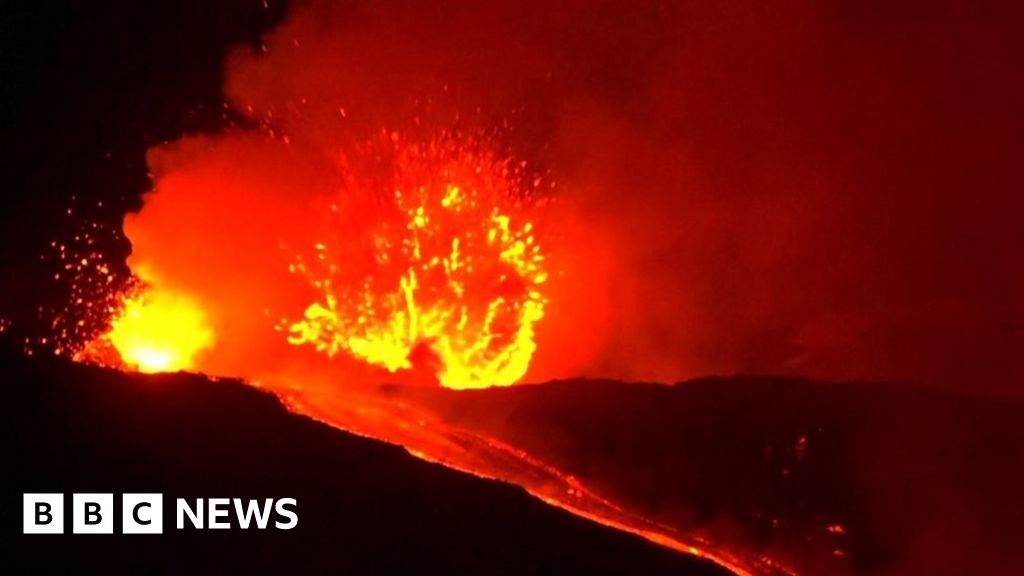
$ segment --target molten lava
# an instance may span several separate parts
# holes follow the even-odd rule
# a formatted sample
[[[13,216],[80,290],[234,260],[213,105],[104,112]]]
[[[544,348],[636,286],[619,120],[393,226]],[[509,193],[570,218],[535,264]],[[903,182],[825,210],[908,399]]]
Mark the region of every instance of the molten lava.
[[[155,373],[197,369],[198,354],[213,346],[214,336],[204,312],[193,299],[148,286],[133,285],[127,288],[110,310],[112,316],[108,331],[90,342],[73,355],[76,360],[134,370],[145,373]]]
[[[154,290],[126,300],[123,311],[119,317],[113,320],[110,330],[106,337],[117,351],[125,364],[145,373],[163,372],[193,369],[196,354],[213,345],[213,335],[208,327],[202,310],[191,300]]]
[[[533,200],[523,185],[522,168],[476,145],[445,136],[426,142],[411,142],[397,134],[385,134],[361,148],[358,156],[342,158],[343,190],[330,206],[329,239],[316,244],[314,258],[299,261],[291,269],[306,276],[323,296],[305,310],[304,318],[289,325],[289,343],[309,344],[331,356],[342,351],[391,371],[414,368],[416,361],[432,363],[438,380],[451,389],[513,384],[525,374],[535,348],[533,325],[543,317],[546,300],[542,290],[547,279],[543,252],[534,235],[534,224],[525,218],[525,209]]]

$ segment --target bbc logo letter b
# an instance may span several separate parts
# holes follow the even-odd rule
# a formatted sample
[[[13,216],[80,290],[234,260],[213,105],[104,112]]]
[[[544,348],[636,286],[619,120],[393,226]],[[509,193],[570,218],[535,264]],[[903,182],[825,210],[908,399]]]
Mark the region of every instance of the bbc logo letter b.
[[[24,493],[23,498],[23,534],[63,534],[64,521],[63,516],[63,494]]]
[[[83,494],[75,493],[73,497],[72,526],[74,534],[112,534],[114,525],[113,512],[113,494],[95,494],[91,493]]]

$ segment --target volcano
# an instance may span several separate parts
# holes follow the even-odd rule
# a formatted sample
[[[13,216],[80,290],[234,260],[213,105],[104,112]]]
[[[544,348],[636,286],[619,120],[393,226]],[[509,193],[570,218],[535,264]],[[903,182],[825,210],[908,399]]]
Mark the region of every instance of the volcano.
[[[0,572],[723,573],[764,576],[1022,574],[1024,532],[1024,276],[1013,246],[1024,246],[1021,146],[1021,12],[1013,2],[742,2],[658,1],[166,0],[93,2],[9,0],[0,19],[0,352],[5,430],[6,530],[17,529],[17,493],[160,492],[169,498],[297,498],[301,524],[291,531],[169,531],[160,538],[10,535]]]

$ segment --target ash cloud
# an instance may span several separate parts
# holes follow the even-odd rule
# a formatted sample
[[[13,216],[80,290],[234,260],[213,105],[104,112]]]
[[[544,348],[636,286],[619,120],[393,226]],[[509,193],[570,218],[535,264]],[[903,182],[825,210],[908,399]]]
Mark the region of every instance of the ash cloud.
[[[1020,396],[1024,342],[1024,279],[1016,247],[1024,245],[1016,152],[1020,150],[1022,85],[1013,60],[1019,19],[996,5],[965,3],[819,3],[795,1],[758,5],[736,2],[425,2],[297,2],[288,20],[265,38],[263,49],[237,48],[225,63],[226,93],[230,105],[279,136],[233,135],[182,143],[172,162],[155,168],[155,177],[210,168],[220,182],[245,172],[229,163],[208,162],[205,150],[212,146],[230,156],[249,148],[250,177],[264,193],[229,201],[244,207],[260,201],[287,211],[330,184],[324,170],[331,148],[384,127],[410,129],[440,121],[483,128],[508,125],[507,147],[534,165],[548,167],[557,181],[559,202],[546,223],[567,240],[556,246],[551,260],[562,272],[538,335],[538,350],[529,380],[584,375],[671,381],[711,373],[755,372],[919,381],[988,394]],[[217,229],[190,229],[212,274],[241,260],[208,239]],[[257,259],[244,266],[260,270],[267,262]]]

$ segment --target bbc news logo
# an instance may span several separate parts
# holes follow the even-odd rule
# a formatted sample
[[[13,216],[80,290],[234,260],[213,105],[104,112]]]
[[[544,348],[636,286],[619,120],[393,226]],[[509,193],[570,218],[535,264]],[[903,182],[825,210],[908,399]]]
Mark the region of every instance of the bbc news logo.
[[[194,529],[266,529],[271,528],[285,530],[294,529],[298,522],[297,501],[293,498],[246,500],[235,498],[184,499],[178,497],[175,501],[175,528],[182,531],[187,525]],[[105,493],[77,493],[72,495],[71,526],[73,534],[114,534],[114,494]],[[121,499],[121,534],[163,534],[163,495],[156,493],[124,493]],[[63,534],[65,529],[64,495],[59,493],[25,493],[23,497],[23,534]]]

